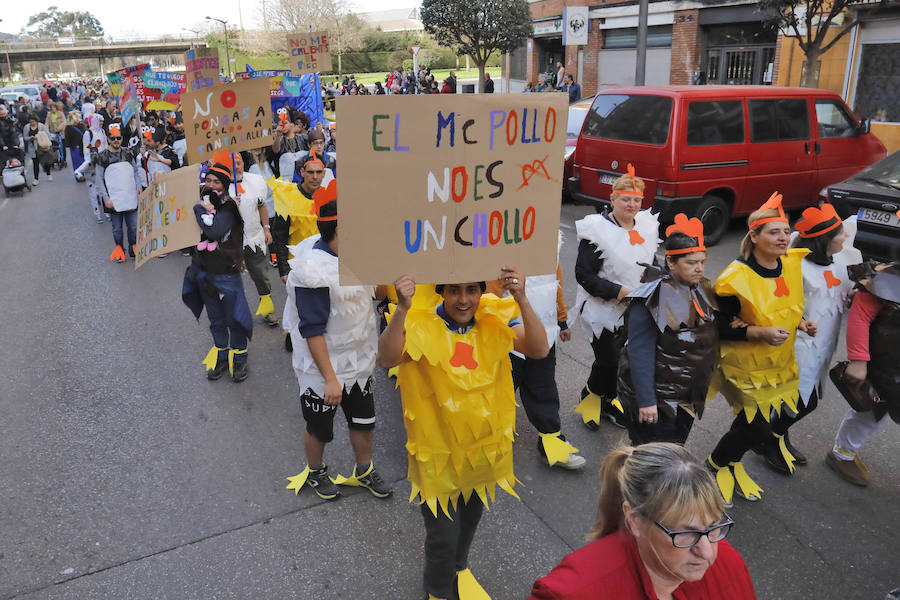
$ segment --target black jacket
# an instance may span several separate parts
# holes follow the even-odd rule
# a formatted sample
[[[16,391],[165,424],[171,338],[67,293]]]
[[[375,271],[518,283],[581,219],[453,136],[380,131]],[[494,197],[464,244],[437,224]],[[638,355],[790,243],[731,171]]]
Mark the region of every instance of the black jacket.
[[[21,130],[17,129],[15,122],[8,116],[5,118],[0,119],[0,140],[2,140],[2,146],[10,147],[19,146],[19,133]]]

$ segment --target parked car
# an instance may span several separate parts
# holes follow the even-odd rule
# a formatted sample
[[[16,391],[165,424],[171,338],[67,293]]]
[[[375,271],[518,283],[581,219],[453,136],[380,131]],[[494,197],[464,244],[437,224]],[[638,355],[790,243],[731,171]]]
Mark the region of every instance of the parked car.
[[[573,157],[577,141],[584,122],[588,112],[593,102],[594,96],[577,101],[569,106],[567,121],[567,134],[564,161],[563,196],[564,201],[569,198],[568,189],[568,180],[572,175]]]
[[[846,180],[828,187],[828,197],[842,218],[857,214],[857,232],[854,245],[860,250],[865,257],[885,262],[900,261],[900,150]]]
[[[31,103],[33,108],[40,108],[42,104],[41,96],[42,86],[38,84],[14,84],[3,87],[0,91],[1,94],[12,93],[16,94],[16,99],[20,96],[25,96]]]
[[[783,194],[785,209],[798,210],[816,203],[820,189],[842,180],[886,156],[885,146],[870,132],[870,122],[859,120],[836,93],[824,90],[765,86],[669,86],[613,89],[600,92],[595,98],[577,142],[569,191],[574,200],[599,206],[607,205],[612,183],[632,163],[646,184],[645,207],[653,206],[660,214],[661,223],[671,223],[679,211],[703,220],[707,245],[718,241],[732,217],[748,215],[776,190]]]

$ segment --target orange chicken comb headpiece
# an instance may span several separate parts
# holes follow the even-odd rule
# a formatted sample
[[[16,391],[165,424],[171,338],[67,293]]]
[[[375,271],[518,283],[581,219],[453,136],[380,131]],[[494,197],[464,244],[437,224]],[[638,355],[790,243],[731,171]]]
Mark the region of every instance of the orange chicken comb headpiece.
[[[318,221],[333,221],[337,220],[337,214],[324,216],[321,214],[324,207],[330,203],[337,201],[337,180],[332,178],[327,187],[320,187],[313,195],[313,211],[316,215]]]
[[[637,189],[636,185],[637,177],[636,179],[635,168],[630,162],[627,166],[627,175],[631,177],[632,183],[632,189],[612,190],[611,194],[630,194],[643,195],[643,192]]]
[[[753,230],[769,222],[780,222],[789,223],[782,206],[782,201],[783,197],[779,192],[774,192],[769,198],[758,210],[772,209],[778,211],[779,216],[760,219],[751,223],[748,229]]]
[[[803,211],[801,220],[796,223],[795,227],[802,238],[810,238],[819,236],[835,229],[843,223],[837,214],[833,205],[829,203],[824,203],[821,208],[813,207],[808,208]]]
[[[674,224],[670,225],[666,230],[667,237],[675,233],[681,233],[689,237],[697,240],[697,245],[693,247],[681,249],[666,250],[666,255],[678,255],[707,250],[704,243],[703,225],[699,218],[694,217],[689,219],[684,213],[680,213],[675,216]]]

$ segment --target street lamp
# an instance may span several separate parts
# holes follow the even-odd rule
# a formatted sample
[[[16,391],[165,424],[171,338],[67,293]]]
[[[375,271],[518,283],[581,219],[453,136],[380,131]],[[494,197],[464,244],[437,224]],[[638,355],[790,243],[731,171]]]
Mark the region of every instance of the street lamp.
[[[183,27],[182,30],[193,33],[195,38],[199,38],[200,32],[202,31],[186,28]],[[194,48],[194,42],[192,39],[191,44],[191,48]]]
[[[230,55],[228,40],[227,25],[227,20],[224,20],[207,16],[204,19],[216,21],[223,25],[223,30],[225,37],[226,54],[227,70],[229,81],[231,78]]]

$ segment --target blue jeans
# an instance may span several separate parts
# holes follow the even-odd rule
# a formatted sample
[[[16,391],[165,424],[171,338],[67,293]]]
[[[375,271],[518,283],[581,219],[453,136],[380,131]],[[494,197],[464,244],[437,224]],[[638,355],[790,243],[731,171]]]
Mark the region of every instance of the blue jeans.
[[[235,312],[250,313],[243,291],[243,284],[240,274],[233,275],[209,275],[214,284],[224,290],[233,290],[236,294],[235,301],[236,309],[229,311],[224,302],[217,294],[210,294],[204,285],[199,288],[210,323],[210,330],[215,344],[218,348],[241,350],[247,349],[248,343],[248,335],[236,316]],[[239,363],[247,360],[247,354],[237,354],[234,360]],[[223,360],[227,358],[227,350],[220,350],[218,359]]]
[[[123,240],[123,219],[127,228],[128,238],[128,251],[131,257],[135,256],[132,248],[136,243],[137,208],[132,210],[123,212],[114,212],[110,213],[112,220],[112,231],[115,244],[124,247]]]

